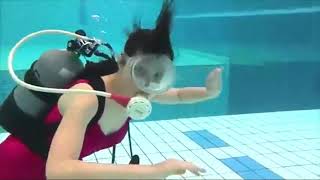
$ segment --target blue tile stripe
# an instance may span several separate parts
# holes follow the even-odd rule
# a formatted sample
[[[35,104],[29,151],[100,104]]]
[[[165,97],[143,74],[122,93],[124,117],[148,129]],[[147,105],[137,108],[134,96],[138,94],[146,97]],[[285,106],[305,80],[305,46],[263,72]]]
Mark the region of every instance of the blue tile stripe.
[[[228,144],[218,137],[206,130],[200,130],[202,131],[198,131],[198,133],[209,141],[213,144],[217,145],[215,146],[218,147],[224,147],[229,146]]]
[[[208,131],[206,130],[201,130],[199,131],[190,131],[184,132],[184,134],[200,146],[205,149],[212,148],[216,148],[229,146],[229,145],[219,138]]]
[[[259,179],[278,180],[282,180],[283,178],[265,167],[259,163],[247,156],[242,156],[244,157],[234,157],[220,160],[227,166],[238,174],[245,180]]]
[[[222,162],[231,169],[236,172],[243,172],[250,171],[250,169],[244,165],[242,164],[238,161],[237,160],[236,158],[229,158],[227,159],[221,159]]]
[[[282,177],[277,174],[273,172],[268,169],[262,169],[254,172],[265,179],[272,180],[276,180],[283,179]]]
[[[256,170],[265,169],[267,168],[265,167],[251,158],[247,156],[243,156],[241,157],[236,157],[235,159],[239,162],[240,162],[247,167],[252,170]]]
[[[200,146],[204,149],[212,148],[217,147],[209,141],[207,140],[195,131],[187,131],[189,132],[184,132],[184,134]]]

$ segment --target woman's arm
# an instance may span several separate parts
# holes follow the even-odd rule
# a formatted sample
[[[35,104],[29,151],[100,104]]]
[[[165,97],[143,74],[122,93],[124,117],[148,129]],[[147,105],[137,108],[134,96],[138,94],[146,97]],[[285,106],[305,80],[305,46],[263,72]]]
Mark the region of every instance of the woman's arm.
[[[215,98],[219,96],[221,92],[222,86],[222,69],[220,68],[216,68],[210,73],[209,74],[206,81],[206,86],[204,87],[195,87],[177,88],[173,88],[162,94],[154,97],[152,99],[154,102],[166,104],[187,104],[200,102]]]
[[[63,114],[63,118],[53,138],[46,166],[46,175],[48,179],[150,179],[160,177],[163,175],[155,166],[130,165],[111,165],[88,163],[78,160],[80,155],[87,126],[89,122],[97,111],[98,103],[97,99],[95,95],[81,94],[64,94],[59,101],[59,111]],[[80,84],[73,87],[73,89],[92,89],[88,84]]]
[[[152,98],[152,101],[162,104],[188,104],[200,102],[216,98],[219,94],[221,92],[211,93],[210,95],[205,87],[187,87],[185,88],[173,88],[169,90],[165,93],[160,95],[158,95]]]

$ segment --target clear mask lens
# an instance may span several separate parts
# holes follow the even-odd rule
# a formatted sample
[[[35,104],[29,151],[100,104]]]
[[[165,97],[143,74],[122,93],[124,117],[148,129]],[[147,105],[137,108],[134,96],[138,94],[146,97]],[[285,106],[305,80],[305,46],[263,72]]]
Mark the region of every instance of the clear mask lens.
[[[171,60],[167,56],[161,55],[145,55],[141,56],[134,57],[129,60],[132,64],[131,69],[132,77],[135,83],[140,90],[152,94],[160,94],[166,91],[173,85],[175,78],[175,68]]]

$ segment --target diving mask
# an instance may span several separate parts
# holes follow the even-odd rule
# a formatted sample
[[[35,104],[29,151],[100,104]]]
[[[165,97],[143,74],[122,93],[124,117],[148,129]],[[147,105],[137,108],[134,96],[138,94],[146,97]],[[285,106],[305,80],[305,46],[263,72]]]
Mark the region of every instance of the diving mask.
[[[171,60],[167,56],[163,55],[139,55],[128,59],[131,66],[131,75],[134,82],[138,89],[148,94],[160,94],[166,92],[173,84],[175,80],[175,68]]]

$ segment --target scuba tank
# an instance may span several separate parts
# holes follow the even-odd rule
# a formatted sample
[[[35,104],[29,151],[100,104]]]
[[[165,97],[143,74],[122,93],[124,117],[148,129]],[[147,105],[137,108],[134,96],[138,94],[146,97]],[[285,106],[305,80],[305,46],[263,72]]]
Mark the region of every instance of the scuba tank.
[[[114,52],[110,44],[106,43],[102,43],[97,40],[87,39],[89,40],[79,39],[74,39],[67,42],[67,50],[50,50],[42,54],[39,59],[34,62],[24,76],[24,81],[32,85],[53,88],[64,88],[75,79],[80,78],[94,79],[100,76],[108,75],[117,72],[119,68],[114,56]],[[48,156],[49,147],[47,134],[58,127],[54,125],[52,129],[48,128],[44,122],[44,118],[50,110],[57,102],[61,94],[54,94],[37,91],[33,91],[21,86],[16,86],[4,102],[0,107],[0,125],[7,131],[20,139],[34,152],[45,158]],[[87,57],[94,55],[104,59],[96,64],[87,60],[85,66],[81,63],[80,55]],[[139,164],[139,155],[133,155],[132,148],[129,124],[128,127],[128,133],[130,152],[132,158],[129,164]],[[104,53],[97,50],[100,45],[104,46],[109,49],[111,53],[111,57]],[[115,157],[116,145],[113,145],[112,163],[115,163]],[[79,35],[86,36],[86,34],[82,29],[74,32]]]
[[[103,44],[94,40],[75,39],[68,42],[66,50],[49,50],[43,53],[38,60],[33,63],[30,68],[25,74],[24,81],[30,84],[43,87],[58,88],[64,88],[75,79],[81,77],[95,73],[95,76],[112,74],[118,70],[117,64],[115,60],[113,50],[109,44]],[[4,101],[0,108],[0,125],[8,132],[19,138],[28,145],[30,149],[44,156],[47,156],[47,130],[44,123],[44,119],[46,115],[57,102],[61,94],[56,94],[33,91],[18,85],[17,85]],[[81,55],[88,57],[94,55],[105,58],[104,60],[98,63],[89,62],[84,66],[80,59]],[[112,53],[112,57],[97,50],[100,45],[103,45],[110,49]],[[74,33],[84,36],[87,36],[83,30],[79,30]],[[100,73],[96,69],[104,69]],[[107,66],[109,68],[103,68]]]
[[[24,77],[24,81],[30,84],[45,87],[59,88],[63,88],[74,79],[83,71],[84,67],[80,60],[78,55],[73,52],[68,51],[64,50],[49,50],[42,55],[38,60],[33,63],[31,67],[26,73]],[[4,102],[3,106],[4,106],[11,101],[15,103],[17,107],[27,115],[33,118],[38,118],[40,114],[47,112],[51,107],[50,105],[58,100],[59,96],[58,94],[51,94],[39,92],[32,91],[20,86],[16,86],[12,92],[12,99],[8,99]]]

